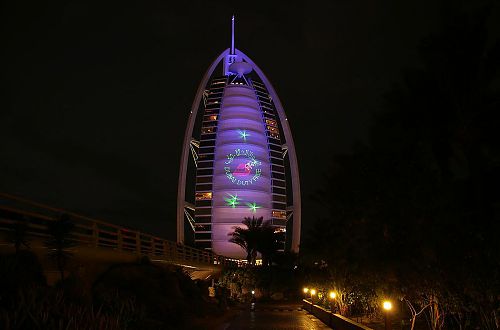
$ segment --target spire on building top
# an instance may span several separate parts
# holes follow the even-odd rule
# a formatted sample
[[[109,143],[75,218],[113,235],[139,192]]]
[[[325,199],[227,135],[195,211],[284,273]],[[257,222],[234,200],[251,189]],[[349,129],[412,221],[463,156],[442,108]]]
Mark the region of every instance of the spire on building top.
[[[232,19],[232,27],[231,44],[231,48],[230,53],[231,55],[235,55],[234,37],[235,32],[235,28],[234,24],[235,18],[233,14]]]

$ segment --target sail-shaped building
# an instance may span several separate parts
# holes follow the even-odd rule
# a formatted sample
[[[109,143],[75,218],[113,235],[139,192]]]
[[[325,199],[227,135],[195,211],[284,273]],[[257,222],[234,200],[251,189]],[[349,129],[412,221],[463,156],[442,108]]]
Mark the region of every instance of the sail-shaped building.
[[[272,222],[276,230],[286,235],[287,243],[286,248],[298,253],[300,240],[301,208],[299,174],[296,154],[288,121],[280,101],[274,89],[260,68],[246,55],[234,47],[234,20],[233,16],[231,47],[223,51],[210,66],[200,84],[192,106],[184,139],[179,177],[177,213],[177,241],[185,244],[186,230],[193,230],[194,242],[197,247],[211,250],[215,253],[228,257],[242,259],[246,257],[245,251],[237,245],[229,242],[229,235],[247,217],[261,217]],[[186,196],[186,189],[190,168],[194,171],[194,196]],[[190,166],[191,153],[194,167]]]

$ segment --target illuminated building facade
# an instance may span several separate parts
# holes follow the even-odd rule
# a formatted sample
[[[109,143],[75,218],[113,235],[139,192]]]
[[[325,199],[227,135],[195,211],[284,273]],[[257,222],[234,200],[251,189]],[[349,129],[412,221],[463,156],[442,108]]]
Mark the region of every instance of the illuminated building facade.
[[[234,47],[234,21],[233,17],[232,47],[222,52],[209,68],[199,86],[191,111],[185,136],[179,176],[177,222],[177,236],[179,244],[185,242],[185,220],[187,219],[194,234],[195,245],[200,248],[210,249],[217,254],[242,259],[247,255],[238,245],[229,242],[229,234],[235,226],[242,226],[241,221],[246,217],[261,217],[272,222],[278,231],[286,232],[289,248],[293,251],[298,252],[300,237],[300,190],[298,168],[293,141],[288,122],[276,92],[260,69],[243,53]],[[190,151],[196,168],[196,184],[194,204],[186,201],[186,175],[188,170]],[[222,76],[215,75],[216,69],[222,70]]]

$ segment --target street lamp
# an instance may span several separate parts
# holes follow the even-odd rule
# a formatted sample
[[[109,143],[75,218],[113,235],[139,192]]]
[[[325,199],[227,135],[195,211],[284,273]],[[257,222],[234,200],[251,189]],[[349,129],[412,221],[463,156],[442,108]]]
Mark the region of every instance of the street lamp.
[[[251,290],[252,297],[251,300],[251,311],[254,311],[255,309],[256,298],[255,297],[255,290]]]
[[[389,301],[387,300],[383,302],[383,306],[385,317],[385,330],[391,330],[391,324],[389,314],[392,309],[392,303]]]
[[[330,326],[332,326],[332,316],[334,312],[334,304],[336,296],[336,293],[334,291],[330,291],[329,294],[329,298],[331,302],[330,304],[330,308],[331,310],[329,316]]]
[[[311,289],[310,291],[311,297],[311,313],[312,315],[313,306],[314,302],[313,304],[313,298],[316,293],[316,290],[315,289]]]
[[[334,311],[334,304],[336,296],[336,293],[334,291],[330,291],[329,294],[329,298],[331,301],[331,306],[330,306],[332,314]]]

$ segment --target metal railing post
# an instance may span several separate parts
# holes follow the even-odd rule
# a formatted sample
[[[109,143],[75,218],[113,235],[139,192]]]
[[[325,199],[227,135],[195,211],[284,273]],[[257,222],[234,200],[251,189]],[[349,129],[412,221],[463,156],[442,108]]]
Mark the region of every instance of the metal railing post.
[[[140,232],[136,232],[136,253],[139,255],[141,255],[141,237]]]
[[[92,234],[94,246],[97,247],[99,246],[99,240],[98,227],[96,222],[93,222],[92,225]]]
[[[117,246],[119,251],[122,251],[123,249],[123,236],[121,228],[119,230],[118,228],[117,237],[117,245],[119,246]]]

